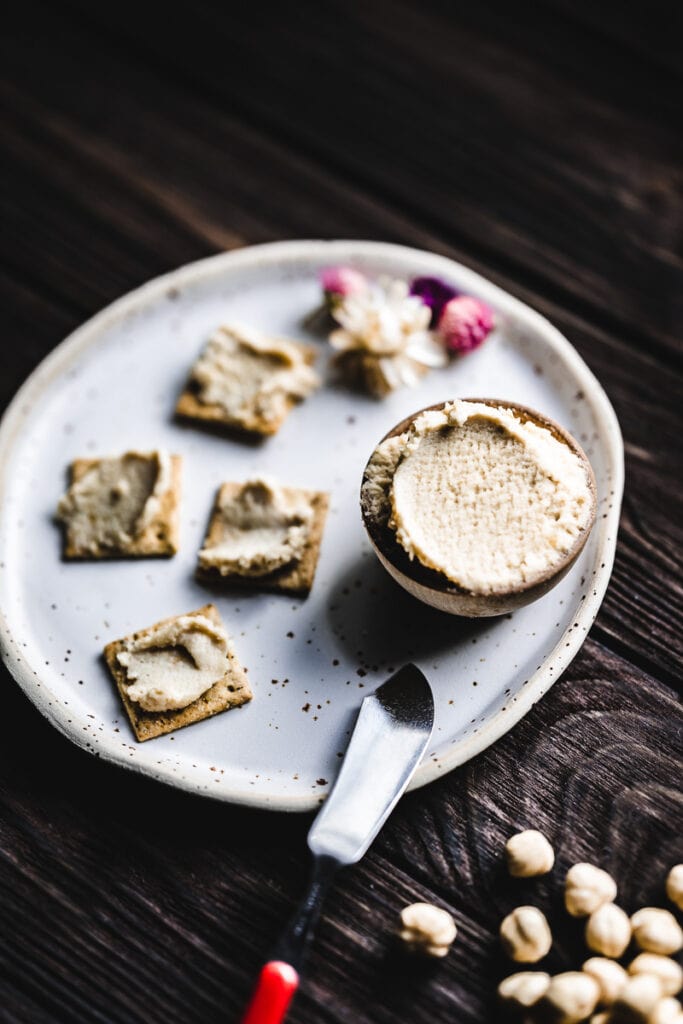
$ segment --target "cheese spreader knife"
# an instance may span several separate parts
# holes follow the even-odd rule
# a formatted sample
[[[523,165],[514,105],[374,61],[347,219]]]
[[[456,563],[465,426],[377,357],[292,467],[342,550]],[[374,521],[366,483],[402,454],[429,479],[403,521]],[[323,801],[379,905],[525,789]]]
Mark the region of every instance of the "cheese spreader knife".
[[[428,744],[434,720],[433,696],[427,679],[416,666],[409,663],[363,700],[349,745],[333,787],[309,831],[307,841],[313,857],[313,868],[308,890],[268,961],[263,967],[242,1024],[281,1024],[299,984],[301,971],[322,907],[322,902],[338,869],[361,859],[405,790]]]

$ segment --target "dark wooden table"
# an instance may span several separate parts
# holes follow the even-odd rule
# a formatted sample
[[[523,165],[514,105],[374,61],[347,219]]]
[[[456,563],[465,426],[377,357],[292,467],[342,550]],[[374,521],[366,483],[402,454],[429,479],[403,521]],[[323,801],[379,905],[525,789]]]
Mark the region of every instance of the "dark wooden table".
[[[454,255],[542,311],[569,337],[606,387],[622,424],[627,450],[627,485],[616,570],[602,610],[581,653],[562,680],[509,735],[462,769],[404,800],[362,865],[348,872],[330,898],[305,984],[290,1017],[293,1022],[491,1022],[495,985],[505,969],[495,940],[498,921],[516,902],[539,898],[557,923],[550,970],[580,962],[579,932],[557,910],[560,872],[578,858],[595,859],[618,875],[624,907],[662,901],[664,870],[681,858],[681,716],[675,693],[681,646],[683,485],[678,454],[681,425],[681,244],[680,32],[673,23],[674,4],[539,0],[535,3],[353,2],[144,4],[37,3],[14,4],[0,63],[4,132],[0,403],[4,407],[24,377],[62,337],[108,302],[153,276],[221,249],[279,238],[324,236],[396,240]],[[226,1022],[235,1020],[258,966],[304,884],[306,818],[257,813],[191,798],[100,763],[72,747],[46,724],[3,670],[0,736],[0,1020],[25,1024],[49,1022]],[[390,940],[397,912],[406,902],[425,899],[447,906],[458,920],[459,938],[449,959],[431,968],[399,962]],[[501,867],[501,843],[512,830],[525,825],[544,827],[559,849],[554,881],[513,887]]]

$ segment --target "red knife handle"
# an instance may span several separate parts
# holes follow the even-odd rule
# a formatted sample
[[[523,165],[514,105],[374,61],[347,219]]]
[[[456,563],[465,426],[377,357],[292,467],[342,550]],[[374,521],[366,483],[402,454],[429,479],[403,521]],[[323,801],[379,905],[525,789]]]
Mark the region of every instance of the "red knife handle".
[[[299,975],[291,965],[283,961],[274,960],[265,964],[260,973],[257,984],[241,1024],[282,1024],[292,999],[299,985]]]

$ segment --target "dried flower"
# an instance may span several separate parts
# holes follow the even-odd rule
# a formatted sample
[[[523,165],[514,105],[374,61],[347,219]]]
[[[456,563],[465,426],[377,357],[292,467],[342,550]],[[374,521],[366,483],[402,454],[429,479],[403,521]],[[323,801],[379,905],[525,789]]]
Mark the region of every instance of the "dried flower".
[[[460,296],[450,300],[444,307],[438,323],[438,332],[448,350],[454,353],[465,353],[477,348],[485,339],[494,327],[494,318],[492,310],[484,303],[470,296]]]
[[[377,285],[344,297],[332,310],[333,317],[341,326],[330,334],[330,343],[339,353],[336,362],[350,381],[360,383],[373,394],[380,397],[403,385],[413,386],[430,367],[442,367],[448,362],[444,349],[429,330],[430,310],[417,296],[409,296],[407,284],[401,280],[381,279]]]
[[[431,326],[437,325],[444,307],[452,298],[460,295],[456,289],[438,277],[423,276],[413,279],[410,288],[410,294],[420,297],[423,303],[431,309]]]
[[[323,268],[318,275],[323,291],[323,299],[320,305],[307,315],[303,321],[305,326],[314,333],[326,333],[331,329],[332,323],[331,315],[333,311],[345,297],[366,290],[369,286],[368,280],[361,272],[349,266],[340,265]]]
[[[320,277],[322,287],[327,297],[336,299],[367,290],[368,285],[367,279],[361,272],[351,267],[345,266],[334,266],[321,270]]]

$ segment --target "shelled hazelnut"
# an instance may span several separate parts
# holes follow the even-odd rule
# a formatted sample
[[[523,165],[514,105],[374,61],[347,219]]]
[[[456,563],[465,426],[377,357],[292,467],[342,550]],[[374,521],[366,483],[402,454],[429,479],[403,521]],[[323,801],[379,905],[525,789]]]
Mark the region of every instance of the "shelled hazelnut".
[[[612,903],[608,903],[601,906],[590,915],[586,924],[585,935],[585,942],[591,950],[610,958],[618,958],[623,954],[631,939],[631,924],[627,915],[622,909]]]
[[[662,989],[660,981],[652,975],[642,974],[629,977],[611,1008],[611,1019],[616,1024],[647,1024],[650,1016],[662,998]]]
[[[516,973],[507,977],[500,982],[497,991],[500,1001],[505,1005],[514,1008],[527,1009],[535,1005],[545,993],[550,983],[550,975],[545,972],[536,972],[527,971]]]
[[[660,954],[644,952],[635,957],[628,967],[629,975],[648,974],[658,977],[662,986],[662,991],[665,996],[675,996],[683,986],[683,970],[677,962],[669,957]]]
[[[585,961],[582,967],[583,971],[595,979],[598,984],[600,991],[599,1003],[604,1006],[608,1006],[612,1004],[627,980],[628,976],[626,970],[614,960],[603,957],[592,957]]]
[[[650,1015],[648,1019],[648,1024],[683,1024],[683,1007],[679,1001],[672,997],[666,997],[659,1001]]]
[[[666,883],[666,893],[668,898],[677,906],[679,910],[683,910],[683,864],[677,864],[671,868],[667,876]]]
[[[505,951],[514,961],[522,963],[534,963],[542,959],[550,950],[552,943],[552,936],[546,917],[538,908],[531,906],[519,906],[505,917],[500,926],[500,935]]]
[[[617,894],[617,887],[615,881],[606,871],[588,863],[577,863],[570,868],[567,874],[565,882],[565,905],[569,914],[575,917],[581,917],[588,916],[604,904],[613,902]]]
[[[410,951],[437,958],[446,956],[457,934],[457,929],[452,917],[447,911],[428,903],[418,902],[404,908],[401,913],[399,936]]]
[[[511,876],[521,878],[533,877],[548,873],[553,867],[555,856],[551,844],[541,832],[533,829],[529,829],[513,835],[507,842],[505,848],[508,869]]]
[[[539,1019],[550,1024],[577,1024],[591,1015],[598,1004],[600,990],[597,981],[586,973],[575,971],[568,971],[552,977],[546,992],[537,1005]]]
[[[645,951],[667,955],[677,953],[683,946],[683,932],[674,917],[668,910],[651,907],[645,907],[633,914],[631,918],[634,939],[639,948]]]

